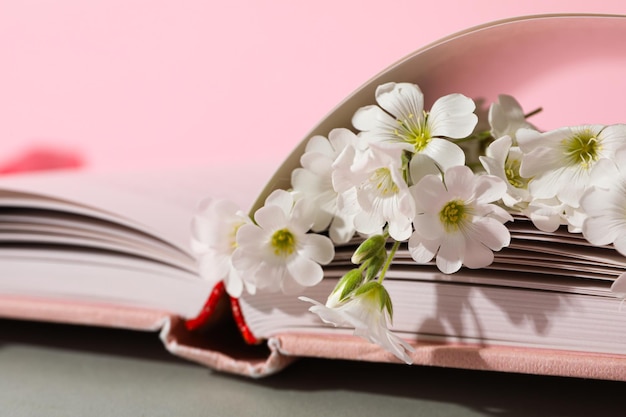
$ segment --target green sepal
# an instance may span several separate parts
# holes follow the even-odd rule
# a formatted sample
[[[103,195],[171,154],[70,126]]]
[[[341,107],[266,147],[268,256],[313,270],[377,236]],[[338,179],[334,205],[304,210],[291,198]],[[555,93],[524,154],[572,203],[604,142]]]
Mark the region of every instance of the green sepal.
[[[387,291],[383,285],[377,281],[371,281],[364,284],[358,288],[355,292],[355,296],[364,296],[374,298],[379,304],[380,310],[386,309],[391,320],[393,317],[393,307],[391,299]]]
[[[382,235],[374,235],[363,242],[356,250],[352,256],[351,261],[355,264],[360,264],[364,261],[376,256],[385,251],[386,238]]]

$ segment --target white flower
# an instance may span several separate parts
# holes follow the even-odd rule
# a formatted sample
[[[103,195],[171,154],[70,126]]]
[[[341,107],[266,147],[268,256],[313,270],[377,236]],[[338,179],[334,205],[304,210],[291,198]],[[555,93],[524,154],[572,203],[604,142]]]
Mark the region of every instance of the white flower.
[[[412,363],[412,359],[407,352],[413,352],[414,348],[388,329],[391,318],[391,301],[388,294],[382,285],[374,281],[366,284],[357,289],[353,295],[342,302],[338,302],[336,295],[331,294],[326,305],[305,297],[300,297],[301,300],[315,304],[308,309],[319,316],[322,321],[336,326],[347,326],[355,329],[354,334],[380,346],[393,354],[400,359],[407,363]]]
[[[508,95],[498,95],[498,101],[492,104],[489,109],[488,118],[491,129],[491,135],[496,139],[500,138],[506,135],[511,137],[515,146],[516,144],[515,140],[517,131],[522,128],[537,130],[534,126],[527,122],[522,108],[518,101],[513,97]]]
[[[414,203],[403,175],[401,149],[389,149],[379,148],[377,144],[372,144],[372,158],[357,170],[353,169],[352,162],[356,151],[353,147],[347,148],[337,160],[334,166],[333,181],[335,188],[340,194],[338,202],[341,210],[354,214],[354,226],[357,231],[366,235],[381,234],[384,226],[388,223],[390,236],[396,240],[400,241],[408,239],[412,231],[411,221],[414,214]]]
[[[329,228],[329,235],[335,243],[345,243],[351,239],[354,234],[353,218],[355,214],[337,210],[337,193],[333,187],[332,178],[332,165],[345,148],[354,144],[357,138],[354,133],[346,129],[338,128],[329,132],[328,139],[322,136],[315,136],[310,139],[301,158],[302,168],[295,169],[292,173],[292,182],[293,190],[307,198],[316,209],[316,217],[312,227],[312,232],[321,232]]]
[[[567,127],[543,133],[521,128],[517,133],[518,143],[524,154],[520,169],[520,176],[533,179],[529,182],[529,190],[533,198],[542,199],[549,199],[555,196],[563,203],[574,208],[579,207],[579,199],[589,185],[590,173],[594,165],[602,158],[612,158],[615,152],[626,140],[626,125],[614,125],[605,127],[600,125],[586,125],[574,127]]]
[[[236,233],[241,226],[250,223],[250,219],[231,201],[219,199],[215,200],[208,199],[202,202],[192,224],[192,247],[199,258],[200,274],[203,278],[216,283],[223,280],[228,294],[236,298],[240,296],[244,287],[244,283],[231,261],[232,255],[236,247]],[[254,288],[248,287],[249,291],[254,292]]]
[[[277,190],[268,196],[263,207],[256,211],[254,217],[256,224],[247,224],[240,227],[237,234],[237,246],[232,258],[233,264],[245,281],[258,290],[273,291],[281,290],[288,294],[300,292],[305,288],[318,284],[324,276],[320,264],[328,264],[334,258],[334,247],[329,238],[319,234],[307,233],[314,221],[315,215],[306,199],[294,200],[293,195],[283,190]]]
[[[414,260],[419,263],[426,263],[436,256],[436,264],[443,273],[453,273],[460,269],[463,264],[470,268],[479,268],[487,266],[493,262],[493,252],[501,249],[510,243],[510,234],[503,222],[512,220],[511,216],[503,209],[491,203],[500,199],[506,191],[506,185],[502,179],[489,175],[476,175],[466,166],[452,167],[444,173],[445,184],[438,176],[426,176],[412,188],[417,209],[417,213],[414,220],[415,231],[409,240],[409,250]]]
[[[522,209],[525,207],[530,199],[530,195],[527,188],[529,179],[523,177],[519,174],[519,170],[523,155],[519,147],[512,146],[513,142],[512,138],[508,135],[504,135],[490,144],[486,150],[486,154],[479,157],[480,161],[488,174],[494,175],[504,180],[507,186],[507,191],[502,198],[503,203],[508,207]]]
[[[418,181],[424,174],[433,172],[433,168],[421,166],[435,164],[443,171],[450,167],[465,164],[465,156],[462,149],[446,138],[458,139],[467,137],[472,133],[477,123],[477,117],[474,113],[475,105],[471,99],[460,94],[452,94],[439,98],[433,105],[430,112],[425,112],[423,94],[417,85],[408,83],[388,83],[378,86],[375,95],[378,106],[370,105],[357,110],[352,121],[355,128],[363,132],[363,138],[369,142],[383,143],[387,146],[397,146],[414,154],[409,167],[414,182]]]
[[[575,208],[561,202],[555,197],[548,199],[533,199],[522,212],[522,213],[528,217],[538,229],[547,232],[553,232],[557,230],[560,225],[567,225],[569,233],[581,233],[584,220],[586,216],[583,210],[579,207]]]
[[[594,169],[593,174],[598,185],[590,187],[580,200],[581,207],[587,216],[583,224],[583,235],[591,244],[599,246],[607,245],[612,243],[618,252],[626,257],[626,172],[621,169],[626,162],[626,149],[620,149],[613,161],[605,160],[599,162]]]

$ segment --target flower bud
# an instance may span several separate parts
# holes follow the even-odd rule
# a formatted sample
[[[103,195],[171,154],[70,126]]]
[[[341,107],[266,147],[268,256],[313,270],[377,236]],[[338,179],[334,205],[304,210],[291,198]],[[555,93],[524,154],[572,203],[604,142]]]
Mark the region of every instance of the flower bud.
[[[359,264],[368,259],[379,255],[380,253],[385,251],[386,239],[381,235],[374,235],[363,242],[356,250],[353,255],[351,259],[352,263]]]
[[[386,309],[389,315],[390,320],[393,316],[393,308],[391,298],[383,285],[377,281],[370,281],[359,287],[355,292],[355,297],[362,297],[367,298],[376,303],[380,310]]]
[[[382,268],[387,258],[387,254],[384,250],[381,255],[379,255],[372,257],[366,261],[366,267],[365,282],[369,281],[375,278],[378,274]]]
[[[326,304],[327,307],[332,308],[338,306],[342,302],[361,285],[363,278],[361,271],[358,269],[352,269],[341,278],[328,298]]]

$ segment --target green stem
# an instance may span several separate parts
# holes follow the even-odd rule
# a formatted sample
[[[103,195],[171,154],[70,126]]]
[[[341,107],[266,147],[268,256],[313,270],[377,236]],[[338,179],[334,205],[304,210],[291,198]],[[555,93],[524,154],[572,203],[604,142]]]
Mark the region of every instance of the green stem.
[[[384,280],[387,270],[388,270],[399,247],[401,242],[399,241],[395,241],[392,247],[385,263],[381,271],[380,275],[378,279],[378,282],[382,284]]]
[[[541,107],[538,108],[524,115],[525,118],[529,118],[543,111],[543,108]]]

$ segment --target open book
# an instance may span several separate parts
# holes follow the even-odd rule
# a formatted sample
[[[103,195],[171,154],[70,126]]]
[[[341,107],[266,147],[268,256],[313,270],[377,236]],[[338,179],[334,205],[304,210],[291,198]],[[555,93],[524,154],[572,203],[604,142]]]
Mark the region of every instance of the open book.
[[[525,17],[473,28],[422,48],[376,76],[332,111],[287,158],[281,168],[230,162],[226,180],[221,166],[166,172],[104,174],[84,172],[62,172],[7,176],[0,179],[0,317],[54,321],[158,331],[170,352],[217,369],[257,377],[277,372],[297,357],[308,356],[400,363],[400,359],[417,364],[620,380],[626,380],[626,308],[614,285],[625,269],[626,259],[611,244],[594,245],[579,232],[572,233],[577,217],[561,209],[562,225],[547,231],[544,214],[532,219],[518,211],[490,213],[505,225],[511,239],[493,251],[493,259],[481,268],[466,258],[463,267],[452,268],[449,261],[422,260],[425,250],[396,225],[385,230],[382,250],[390,263],[374,272],[384,276],[384,291],[393,301],[392,347],[400,349],[394,353],[353,334],[354,327],[325,325],[322,302],[338,287],[337,306],[355,294],[344,289],[360,245],[369,240],[366,225],[333,247],[333,257],[323,265],[323,280],[303,289],[304,301],[291,291],[263,291],[263,280],[246,281],[245,288],[225,290],[224,284],[204,274],[191,241],[191,228],[200,204],[207,198],[228,199],[252,215],[275,196],[276,190],[288,190],[311,137],[330,135],[335,128],[352,128],[354,112],[374,104],[380,86],[419,85],[429,101],[457,92],[486,107],[501,94],[513,94],[527,107],[544,106],[544,112],[529,120],[548,129],[572,123],[572,107],[621,97],[626,85],[612,85],[613,90],[600,90],[599,84],[581,86],[578,76],[590,78],[589,68],[598,61],[602,67],[624,64],[618,44],[626,34],[626,19],[618,16],[558,16]],[[619,106],[608,105],[595,113],[584,107],[585,124],[601,117],[604,124],[619,123]],[[271,236],[276,254],[291,253],[292,233],[280,231]],[[457,225],[455,206],[449,204],[438,216],[450,227]],[[435,181],[438,172],[412,173],[413,186]],[[378,255],[369,254],[358,274],[365,273]],[[581,97],[574,84],[587,99],[573,103],[567,96]],[[566,74],[559,87],[554,72]],[[582,75],[570,71],[579,65],[585,69]],[[576,44],[576,54],[567,49]],[[441,162],[432,165],[443,171]],[[383,300],[382,310],[391,306]],[[299,285],[308,277],[298,277]]]

